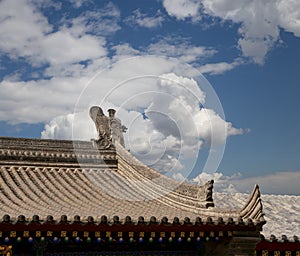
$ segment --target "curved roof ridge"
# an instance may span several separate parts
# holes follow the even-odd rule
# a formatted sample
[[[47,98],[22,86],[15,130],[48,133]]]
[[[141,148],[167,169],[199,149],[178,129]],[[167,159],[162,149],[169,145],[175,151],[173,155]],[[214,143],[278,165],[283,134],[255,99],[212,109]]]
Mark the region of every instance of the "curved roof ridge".
[[[141,181],[143,180],[149,184],[149,186],[153,185],[152,187],[155,194],[157,191],[157,195],[161,197],[160,200],[164,200],[164,202],[167,198],[170,202],[174,201],[174,204],[180,205],[185,208],[186,207],[191,210],[194,208],[193,211],[197,211],[198,208],[206,208],[210,206],[214,206],[213,202],[212,197],[207,197],[208,190],[207,186],[199,186],[194,184],[190,184],[186,182],[180,182],[170,178],[162,174],[146,165],[139,160],[129,152],[122,146],[116,142],[116,149],[118,161],[118,168],[124,175],[124,177],[130,177],[131,180],[134,174],[135,178]],[[212,187],[210,188],[212,193]],[[149,189],[151,190],[151,186]]]
[[[263,206],[261,201],[260,194],[259,186],[256,184],[247,202],[240,212],[240,216],[245,219],[246,218],[261,222],[265,222],[263,210]]]

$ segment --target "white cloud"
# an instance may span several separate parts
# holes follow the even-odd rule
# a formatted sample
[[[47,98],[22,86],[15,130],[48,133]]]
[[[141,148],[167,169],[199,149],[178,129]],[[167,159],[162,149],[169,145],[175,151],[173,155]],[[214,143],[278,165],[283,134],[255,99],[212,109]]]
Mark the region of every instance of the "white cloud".
[[[230,62],[232,63],[227,62],[211,63],[203,65],[198,68],[201,73],[204,74],[208,74],[206,73],[213,75],[222,74],[227,71],[229,71],[242,64],[242,60],[238,59],[234,60],[236,61]]]
[[[233,127],[231,123],[229,122],[224,121],[214,110],[210,109],[202,108],[201,110],[196,113],[194,117],[196,126],[197,126],[199,131],[200,137],[205,139],[206,142],[210,144],[213,140],[216,144],[220,145],[224,144],[226,142],[227,136],[234,135],[240,135],[244,133],[243,129],[238,129]]]
[[[191,63],[201,59],[203,60],[205,58],[210,57],[216,53],[217,52],[213,48],[201,46],[194,46],[183,40],[171,38],[165,38],[161,40],[149,45],[147,48],[147,52],[150,54],[156,54],[158,55],[172,57],[177,58],[184,62]]]
[[[44,129],[41,134],[41,138],[46,139],[54,139],[85,140],[90,139],[96,137],[94,125],[92,121],[89,117],[88,111],[77,113],[72,113],[56,117],[49,122],[49,123],[45,125]],[[75,121],[77,125],[74,125]]]
[[[78,8],[82,6],[85,2],[89,2],[89,0],[70,0],[68,1],[74,5],[74,7]]]
[[[87,82],[84,78],[54,78],[50,80],[43,80],[22,82],[16,81],[2,81],[0,84],[1,92],[0,99],[0,120],[4,120],[10,123],[16,124],[17,123],[30,123],[47,122],[56,116],[62,115],[66,113],[70,113],[73,109],[79,94]]]
[[[56,10],[61,10],[62,6],[62,2],[55,2],[51,0],[42,0],[44,1],[36,0],[30,0],[30,2],[39,8],[52,8]]]
[[[109,2],[109,3],[101,8],[94,11],[85,11],[75,18],[64,20],[65,26],[72,31],[72,33],[79,36],[86,33],[90,33],[94,35],[97,35],[101,37],[113,34],[121,28],[118,23],[120,19],[120,11],[113,3]]]
[[[15,59],[19,57],[24,57],[26,58],[36,54],[37,47],[44,34],[49,33],[52,29],[46,18],[31,4],[24,0],[17,1],[11,0],[5,0],[0,2],[0,49],[2,53],[7,53],[10,57]]]
[[[49,64],[54,65],[68,63],[74,63],[87,60],[96,59],[102,57],[106,55],[106,49],[102,46],[106,43],[103,39],[101,40],[89,35],[84,35],[79,37],[75,37],[67,31],[60,31],[47,35],[41,43],[42,47],[41,52],[42,53],[41,57],[45,59]],[[41,56],[39,55],[34,58],[37,59]]]
[[[201,13],[214,17],[217,17],[224,21],[232,21],[240,26],[238,30],[240,37],[237,42],[237,46],[241,51],[244,57],[248,58],[254,62],[260,64],[264,63],[266,54],[273,48],[280,38],[280,28],[290,32],[299,38],[300,34],[300,2],[296,0],[250,0],[242,1],[220,0],[203,0],[199,1],[193,0],[164,0],[163,4],[167,12],[170,16],[174,16],[179,20],[183,20],[187,18],[191,18],[199,22]]]
[[[278,172],[262,176],[254,177],[244,178],[230,182],[236,187],[237,190],[244,192],[251,191],[251,184],[259,184],[263,194],[271,194],[294,195],[300,195],[300,171],[295,172],[288,171],[284,172]]]
[[[87,108],[91,102],[98,104],[109,91],[120,83],[130,79],[134,79],[120,87],[110,93],[110,100],[120,105],[127,100],[129,108],[137,105],[147,107],[150,101],[147,95],[143,95],[143,91],[156,90],[155,83],[155,79],[150,79],[146,76],[157,75],[177,68],[176,62],[163,58],[151,56],[142,57],[119,62],[111,69],[108,67],[112,64],[110,59],[102,58],[91,60],[86,66],[79,64],[57,65],[47,68],[46,74],[54,76],[50,79],[41,79],[25,81],[18,81],[18,75],[12,77],[8,77],[0,82],[1,93],[0,96],[0,119],[12,123],[30,123],[47,122],[57,116],[72,113],[77,100],[85,86],[89,85],[85,95],[82,95],[80,103],[84,103],[83,108]],[[141,97],[136,97],[128,102],[132,95],[138,95],[139,92]],[[137,77],[137,79],[132,78]]]
[[[136,49],[135,49],[127,43],[122,44],[116,45],[110,48],[114,51],[115,51],[115,55],[113,56],[113,60],[115,61],[119,61],[122,59],[127,59],[134,56],[142,55],[142,52]]]
[[[150,17],[146,15],[148,14],[143,13],[138,9],[136,9],[131,16],[130,16],[124,21],[131,25],[137,25],[143,27],[149,28],[153,28],[161,26],[164,20],[164,19],[159,9],[155,15],[155,16]]]
[[[201,1],[195,0],[164,0],[163,3],[164,6],[169,15],[174,17],[179,20],[184,20],[188,18],[192,18],[194,20],[199,20],[200,16],[199,17],[199,12],[201,5]]]
[[[211,173],[202,172],[196,177],[192,179],[192,181],[197,183],[200,185],[204,185],[207,181],[212,180],[214,180],[214,191],[221,192],[235,193],[238,192],[234,185],[230,182],[233,180],[239,179],[242,175],[239,173],[235,174],[232,176],[226,176],[219,172],[215,172]],[[254,185],[252,183],[252,189]]]
[[[69,114],[65,116],[59,116],[51,120],[49,124],[46,124],[44,130],[41,134],[41,138],[45,139],[70,139],[72,138],[71,134],[73,134],[69,131],[72,131],[72,125],[74,121],[74,114]]]
[[[164,74],[159,77],[161,77],[160,86],[169,93],[173,95],[176,95],[177,99],[180,99],[180,97],[184,97],[192,106],[192,108],[194,108],[199,107],[198,103],[204,104],[205,100],[205,92],[200,89],[199,91],[199,85],[195,79],[177,75],[173,73],[167,73],[169,74]]]
[[[279,10],[279,25],[287,31],[294,33],[295,36],[300,37],[300,5],[299,1],[295,0],[286,0],[288,1],[280,0],[282,1],[277,1],[276,5],[278,10]]]
[[[107,54],[105,47],[106,42],[104,37],[98,36],[97,32],[101,34],[105,35],[104,31],[107,33],[113,33],[119,28],[116,23],[120,14],[114,5],[109,4],[101,11],[96,13],[94,12],[85,13],[74,19],[65,21],[55,32],[52,27],[36,6],[25,0],[19,1],[10,0],[12,1],[1,1],[0,16],[0,49],[3,54],[7,54],[10,58],[14,59],[23,58],[33,66],[39,66],[45,64],[53,65],[75,63],[83,61],[97,59]],[[87,34],[92,31],[96,31],[94,35]],[[106,10],[109,14],[102,13]]]
[[[87,109],[92,105],[101,105],[105,110],[112,107],[117,109],[117,115],[128,128],[125,138],[126,145],[130,148],[131,152],[146,164],[171,175],[179,171],[185,178],[190,173],[191,169],[185,167],[185,161],[196,161],[200,149],[204,141],[214,144],[223,145],[228,135],[242,134],[242,130],[233,128],[231,124],[225,121],[213,109],[200,108],[200,104],[205,106],[206,94],[199,87],[197,80],[183,76],[179,76],[174,73],[162,73],[163,70],[171,70],[179,67],[178,62],[152,56],[140,56],[140,57],[121,61],[102,72],[100,76],[95,78],[81,95],[75,111],[79,115],[79,119],[72,119],[71,115],[55,118],[44,127],[43,138],[62,138],[71,134],[71,126],[76,131],[73,135],[73,139],[84,139],[88,141],[91,137],[91,133],[81,132],[90,129],[90,121],[84,122],[88,118]]]
[[[296,0],[276,0],[278,1],[269,0],[265,1],[261,0],[254,1],[250,0],[245,1],[215,0],[202,0],[203,9],[206,14],[220,18],[224,20],[228,20],[241,25],[239,29],[240,39],[238,40],[238,44],[244,56],[252,59],[255,63],[262,64],[264,63],[265,56],[279,39],[279,31],[281,27],[287,31],[293,32],[295,36],[300,36],[300,2]]]

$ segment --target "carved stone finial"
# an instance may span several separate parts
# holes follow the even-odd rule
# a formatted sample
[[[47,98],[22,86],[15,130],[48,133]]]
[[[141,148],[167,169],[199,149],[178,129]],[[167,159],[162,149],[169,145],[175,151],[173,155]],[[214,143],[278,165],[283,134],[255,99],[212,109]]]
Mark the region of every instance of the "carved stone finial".
[[[213,200],[213,188],[214,180],[209,180],[211,181],[208,181],[205,185],[206,201],[212,202]]]
[[[200,201],[205,203],[205,207],[212,207],[214,206],[213,197],[213,188],[214,180],[209,180],[211,181],[208,181],[203,185],[200,186],[198,191],[197,198],[201,200]]]
[[[127,129],[123,124],[122,126],[121,120],[115,117],[116,110],[112,109],[108,109],[109,116],[105,116],[101,107],[95,106],[94,106],[90,108],[90,112],[89,113],[91,118],[94,122],[97,130],[98,135],[96,140],[93,140],[97,143],[97,147],[106,149],[111,147],[112,143],[114,146],[116,142],[117,142],[124,147],[125,147],[124,139],[123,134]]]
[[[98,146],[101,148],[107,149],[107,148],[111,147],[112,141],[112,136],[111,132],[110,125],[109,117],[105,116],[103,112],[102,108],[101,108],[97,106],[93,106],[92,108],[91,106],[89,113],[91,118],[95,124],[98,135],[97,139],[95,140]]]
[[[116,110],[112,109],[108,109],[109,117],[110,130],[111,132],[113,145],[116,141],[120,143],[124,148],[125,146],[124,138],[123,136],[123,132],[126,132],[127,128],[123,125],[122,126],[121,120],[115,117]]]

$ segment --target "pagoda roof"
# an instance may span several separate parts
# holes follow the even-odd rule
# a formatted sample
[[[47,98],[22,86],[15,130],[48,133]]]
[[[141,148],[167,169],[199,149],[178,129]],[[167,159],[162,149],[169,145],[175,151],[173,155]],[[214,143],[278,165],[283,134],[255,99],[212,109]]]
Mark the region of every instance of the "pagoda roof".
[[[124,148],[118,145],[107,149],[99,149],[93,141],[47,140],[0,137],[0,216],[4,216],[3,221],[12,222],[37,220],[41,223],[51,221],[59,223],[69,220],[79,220],[86,223],[91,221],[101,223],[106,222],[116,223],[139,222],[144,221],[149,223],[158,222],[199,223],[222,224],[224,219],[226,223],[234,223],[244,225],[244,222],[261,226],[265,223],[263,216],[262,205],[258,186],[257,185],[243,208],[239,209],[219,209],[207,195],[207,186],[202,186],[176,181],[165,176],[143,164]]]

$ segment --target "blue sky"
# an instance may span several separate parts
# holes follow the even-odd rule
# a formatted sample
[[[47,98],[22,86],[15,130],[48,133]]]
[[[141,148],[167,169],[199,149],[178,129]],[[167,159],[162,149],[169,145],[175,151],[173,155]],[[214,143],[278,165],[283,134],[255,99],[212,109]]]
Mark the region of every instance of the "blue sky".
[[[89,139],[91,132],[86,132],[93,126],[85,126],[85,115],[74,113],[86,110],[92,104],[103,104],[103,108],[116,107],[119,116],[127,126],[134,124],[127,138],[137,155],[147,155],[144,160],[152,162],[157,160],[161,141],[165,150],[157,167],[164,169],[171,163],[175,166],[185,165],[185,158],[195,158],[194,167],[189,174],[190,179],[197,177],[207,158],[211,137],[205,132],[207,128],[203,122],[205,116],[197,104],[192,106],[187,93],[175,88],[170,92],[166,80],[193,86],[193,81],[183,70],[181,64],[187,65],[203,75],[214,90],[224,110],[224,116],[211,106],[204,105],[209,101],[208,97],[198,100],[217,123],[212,129],[218,146],[225,149],[217,168],[199,177],[204,178],[210,176],[219,180],[220,188],[233,184],[238,191],[249,191],[254,183],[261,183],[263,192],[272,193],[300,194],[300,156],[300,120],[299,116],[300,102],[298,98],[300,94],[300,2],[291,0],[263,1],[256,0],[238,1],[222,0],[90,1],[72,0],[66,1],[2,0],[0,7],[0,136],[70,139]],[[167,135],[166,129],[178,125],[178,129],[188,134],[188,128],[170,120],[180,120],[181,112],[176,108],[167,123],[162,123],[163,115],[150,115],[166,106],[170,109],[179,98],[186,109],[194,106],[192,118],[200,133],[196,147],[188,142],[178,163],[176,159],[178,152],[177,130]],[[116,84],[138,76],[145,77],[133,80],[132,87],[121,86],[111,98],[103,101],[102,97]],[[156,96],[142,93],[150,89],[165,95],[169,92],[173,96],[164,103]],[[148,113],[149,118],[144,120],[137,115],[139,111]],[[78,136],[71,137],[74,121],[77,126]],[[224,125],[226,132],[226,142],[219,132]],[[134,96],[136,106],[130,104],[128,95]],[[145,76],[157,76],[150,83]],[[198,96],[203,92],[208,95],[198,82],[200,90]],[[151,138],[147,145],[142,138]],[[192,141],[189,136],[180,141]],[[188,155],[187,152],[197,152],[201,153]],[[178,172],[174,177],[181,178]],[[180,65],[173,64],[175,59]],[[152,150],[148,152],[149,144]]]

